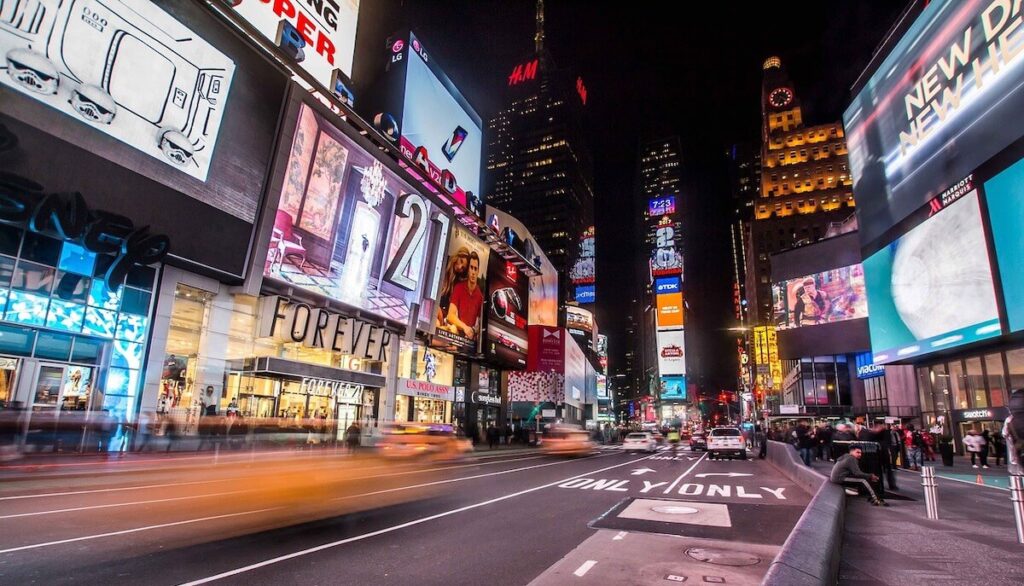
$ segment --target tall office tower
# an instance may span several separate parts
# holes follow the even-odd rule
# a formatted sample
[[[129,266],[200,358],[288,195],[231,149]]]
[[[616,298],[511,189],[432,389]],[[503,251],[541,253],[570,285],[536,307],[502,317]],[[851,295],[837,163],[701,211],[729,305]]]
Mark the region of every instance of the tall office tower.
[[[772,56],[763,63],[762,104],[761,186],[754,205],[754,220],[751,224],[747,253],[747,294],[750,324],[769,324],[772,319],[772,295],[769,258],[771,254],[820,239],[826,235],[831,224],[838,224],[851,215],[855,205],[852,190],[852,179],[848,166],[847,147],[842,122],[833,122],[812,126],[805,125],[799,98],[779,58]]]
[[[730,242],[732,259],[733,301],[734,316],[740,326],[746,326],[748,314],[746,304],[746,279],[747,247],[745,243],[749,240],[750,225],[754,218],[754,206],[760,192],[761,174],[761,151],[755,143],[739,143],[731,146],[726,153],[730,185]]]
[[[561,305],[568,303],[589,304],[595,303],[593,162],[582,133],[582,121],[586,108],[587,90],[582,79],[557,66],[544,44],[543,0],[537,2],[537,30],[534,53],[513,67],[507,80],[508,104],[489,120],[487,130],[485,192],[488,203],[517,217],[531,232],[560,274],[559,292]]]

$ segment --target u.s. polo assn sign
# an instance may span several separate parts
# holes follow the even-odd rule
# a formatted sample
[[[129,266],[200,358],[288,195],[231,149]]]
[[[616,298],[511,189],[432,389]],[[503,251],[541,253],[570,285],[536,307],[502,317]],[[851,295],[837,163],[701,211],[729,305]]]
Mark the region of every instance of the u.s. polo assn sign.
[[[362,359],[380,361],[386,361],[392,337],[391,332],[384,328],[356,318],[343,316],[325,308],[313,307],[304,303],[291,303],[287,298],[280,296],[267,296],[260,299],[258,311],[258,337],[273,338],[286,342],[298,342],[310,348],[321,348],[344,354],[350,354]]]

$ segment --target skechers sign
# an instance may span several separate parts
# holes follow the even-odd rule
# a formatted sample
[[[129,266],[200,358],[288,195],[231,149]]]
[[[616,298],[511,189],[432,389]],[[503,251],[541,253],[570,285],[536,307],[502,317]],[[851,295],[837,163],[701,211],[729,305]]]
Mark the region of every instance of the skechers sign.
[[[391,331],[356,318],[348,318],[324,308],[316,308],[304,303],[291,303],[286,297],[270,296],[260,299],[258,336],[262,338],[274,338],[284,342],[300,343],[305,347],[326,349],[335,352],[352,355],[367,360],[386,361],[392,336]]]
[[[351,103],[352,98],[349,79],[351,75],[360,0],[225,0],[239,16],[246,20],[296,64],[313,76],[342,100]]]

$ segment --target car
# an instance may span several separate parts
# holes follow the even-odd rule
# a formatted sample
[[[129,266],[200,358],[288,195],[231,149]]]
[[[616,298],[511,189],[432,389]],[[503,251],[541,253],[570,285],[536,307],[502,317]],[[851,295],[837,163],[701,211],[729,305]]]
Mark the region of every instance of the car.
[[[623,442],[623,451],[644,451],[651,453],[656,452],[657,441],[650,432],[635,432],[627,435]]]
[[[689,442],[690,447],[691,451],[707,450],[707,444],[705,434],[702,432],[694,432],[691,436]]]
[[[471,440],[457,436],[451,425],[408,423],[406,424],[396,424],[388,429],[377,447],[380,455],[390,459],[421,459],[439,461],[458,459],[473,451]]]
[[[708,435],[707,444],[707,451],[710,459],[718,459],[724,456],[735,457],[745,460],[747,456],[744,438],[739,428],[733,427],[719,427],[711,430]]]
[[[597,452],[597,444],[591,440],[589,433],[582,429],[569,426],[550,427],[544,434],[541,441],[541,451],[546,454],[551,455],[582,456],[590,455]]]

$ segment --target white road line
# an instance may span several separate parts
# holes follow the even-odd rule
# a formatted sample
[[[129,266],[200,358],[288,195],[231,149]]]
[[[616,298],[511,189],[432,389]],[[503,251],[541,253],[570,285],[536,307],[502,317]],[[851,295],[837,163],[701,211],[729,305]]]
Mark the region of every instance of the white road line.
[[[587,472],[485,501],[480,502],[411,521],[349,538],[343,539],[287,554],[218,574],[182,584],[181,586],[195,586],[219,580],[299,557],[392,532],[463,512],[556,486],[567,481],[625,466],[631,465],[650,457],[644,457]]]
[[[669,494],[680,481],[685,477],[693,470],[709,455],[705,452],[693,465],[685,471],[665,490],[663,494]]]
[[[190,500],[243,493],[252,491],[231,491],[158,499],[139,501],[77,507],[71,508],[6,515],[0,516],[0,519],[6,519],[73,512],[80,511],[138,505],[185,500]]]
[[[597,560],[588,560],[581,565],[573,574],[578,577],[583,577],[591,568],[597,564]]]
[[[568,463],[568,460],[562,460],[543,464],[505,470],[471,476],[437,481],[419,484],[375,491],[353,495],[338,497],[332,500],[345,500],[418,488],[436,485],[451,483],[480,478],[506,474],[527,470]],[[593,456],[583,459],[588,459],[602,456]]]
[[[623,540],[627,533],[626,531],[620,531],[617,535],[612,538],[614,540]]]
[[[211,520],[255,514],[274,510],[277,508],[267,508],[257,510],[219,515],[161,524],[105,533],[66,539],[11,548],[0,550],[0,554],[4,554],[27,550],[40,548],[63,544],[102,538],[121,535],[168,527],[188,524]]]
[[[935,478],[942,478],[942,479],[987,488],[1008,492],[1010,492],[1009,488],[1005,488],[994,485],[984,484],[979,485],[974,481],[960,479],[944,476],[941,474],[935,474]],[[899,469],[900,472],[902,472],[920,477],[920,473],[914,471]]]
[[[193,485],[226,482],[232,479],[222,479],[220,480],[194,481],[188,482],[158,484],[138,486],[97,489],[35,494],[8,496],[0,497],[0,501],[5,500],[9,500],[39,498],[55,496],[66,496],[84,494],[138,490],[157,488]]]

